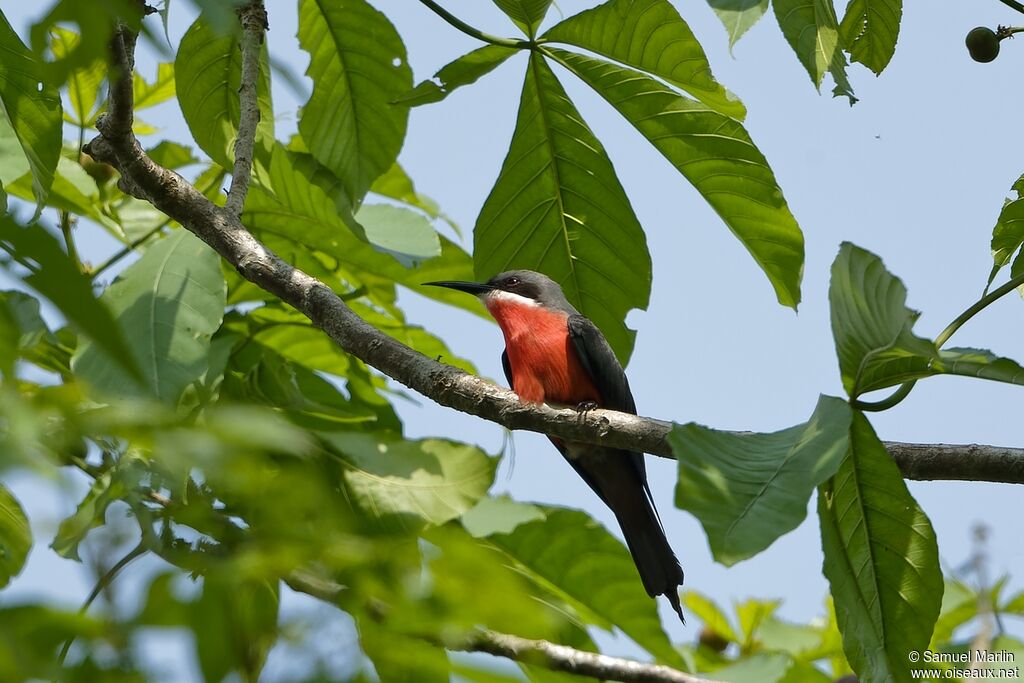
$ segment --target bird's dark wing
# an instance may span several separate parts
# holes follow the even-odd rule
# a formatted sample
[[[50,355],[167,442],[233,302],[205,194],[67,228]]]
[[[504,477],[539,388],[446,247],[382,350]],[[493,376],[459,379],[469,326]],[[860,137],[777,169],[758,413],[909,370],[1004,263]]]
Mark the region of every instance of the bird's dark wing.
[[[584,315],[570,315],[567,322],[569,334],[580,361],[602,399],[602,407],[629,413],[636,414],[636,406],[625,372],[600,329]],[[646,480],[646,468],[642,453],[633,452],[630,458],[648,495],[650,495]]]
[[[503,350],[501,357],[501,361],[504,373],[510,388],[514,390],[511,368],[507,350]]]
[[[636,414],[636,408],[626,375],[613,351],[599,328],[587,318],[581,315],[573,315],[568,318],[568,332],[580,361],[602,398],[602,407],[624,412]]]

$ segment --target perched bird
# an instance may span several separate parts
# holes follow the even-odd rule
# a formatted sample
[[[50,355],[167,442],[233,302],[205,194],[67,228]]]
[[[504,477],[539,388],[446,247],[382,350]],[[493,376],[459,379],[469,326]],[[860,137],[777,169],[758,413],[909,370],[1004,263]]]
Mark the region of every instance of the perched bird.
[[[503,370],[513,389],[523,401],[575,405],[580,411],[598,407],[636,414],[636,406],[624,371],[600,329],[571,305],[558,284],[544,274],[527,270],[512,270],[495,276],[485,283],[451,281],[424,283],[449,288],[478,296],[498,323],[504,335],[506,348],[502,355]],[[664,594],[685,624],[678,593],[684,574],[667,540],[647,484],[643,454],[548,437],[586,483],[615,514],[644,587],[651,597]]]

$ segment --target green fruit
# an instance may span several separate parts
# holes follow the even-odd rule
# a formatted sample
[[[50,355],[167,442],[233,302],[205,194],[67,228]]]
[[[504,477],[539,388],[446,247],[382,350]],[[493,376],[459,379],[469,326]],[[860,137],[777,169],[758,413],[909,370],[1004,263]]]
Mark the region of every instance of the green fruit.
[[[1000,47],[999,42],[1000,40],[996,33],[987,27],[976,27],[969,32],[966,37],[966,45],[972,58],[976,61],[985,63],[993,61],[997,57]]]

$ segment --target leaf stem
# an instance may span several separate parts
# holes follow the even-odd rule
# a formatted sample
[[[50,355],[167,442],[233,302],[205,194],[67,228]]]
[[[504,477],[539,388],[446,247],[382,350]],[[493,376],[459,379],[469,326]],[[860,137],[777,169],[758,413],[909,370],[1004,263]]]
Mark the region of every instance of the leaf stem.
[[[452,26],[465,33],[484,42],[500,46],[517,49],[532,49],[535,45],[534,41],[502,38],[485,33],[464,22],[450,13],[433,0],[419,0],[426,6]]]
[[[72,231],[73,229],[70,212],[66,211],[61,211],[60,216],[60,228],[64,238],[67,248],[68,256],[72,261],[79,272],[84,272],[83,266],[80,260],[77,248],[75,244]]]
[[[94,278],[130,254],[138,247],[165,228],[170,223],[172,219],[168,218],[142,236],[134,240],[110,257],[109,259],[92,271],[91,276]]]
[[[949,324],[935,339],[936,348],[941,348],[957,330],[973,317],[1000,298],[1019,287],[1024,286],[1024,272],[1010,279],[1003,285],[984,296],[968,308]],[[876,402],[865,402],[855,398],[851,405],[860,410],[870,412],[878,412],[892,408],[907,397],[915,385],[917,380],[912,380],[902,384],[896,391],[886,398]]]
[[[1000,0],[1004,4],[1023,14],[1024,14],[1024,5],[1016,0]]]
[[[101,576],[79,610],[79,614],[84,614],[105,588],[109,586],[119,573],[129,564],[147,551],[146,542],[141,542]],[[63,665],[69,650],[75,639],[73,635],[65,641],[58,658],[58,665]]]

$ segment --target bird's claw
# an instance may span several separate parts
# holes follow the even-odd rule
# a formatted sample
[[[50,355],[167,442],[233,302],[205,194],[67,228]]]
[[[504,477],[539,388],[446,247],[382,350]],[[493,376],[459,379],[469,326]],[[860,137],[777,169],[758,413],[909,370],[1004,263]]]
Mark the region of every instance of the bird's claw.
[[[590,411],[598,408],[600,406],[594,401],[584,401],[577,404],[575,410],[582,415],[584,415]]]

